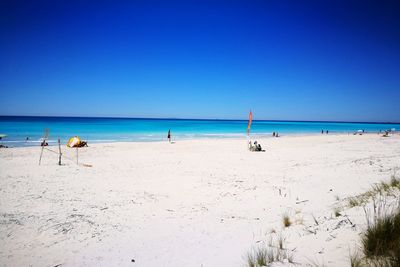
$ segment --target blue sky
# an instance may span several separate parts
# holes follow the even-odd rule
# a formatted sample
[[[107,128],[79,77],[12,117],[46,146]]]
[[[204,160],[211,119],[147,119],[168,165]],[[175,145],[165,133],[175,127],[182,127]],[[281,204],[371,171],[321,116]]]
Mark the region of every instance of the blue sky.
[[[367,121],[400,121],[400,15],[400,3],[387,1],[130,1],[3,1],[0,11],[0,84],[1,96],[0,115],[91,116],[154,117],[245,119],[251,108],[256,119]]]

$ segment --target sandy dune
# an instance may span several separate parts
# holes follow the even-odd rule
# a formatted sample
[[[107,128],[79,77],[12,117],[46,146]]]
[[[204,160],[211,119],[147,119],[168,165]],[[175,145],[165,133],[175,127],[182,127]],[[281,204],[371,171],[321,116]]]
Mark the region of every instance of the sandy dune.
[[[41,166],[38,166],[40,147],[0,149],[0,266],[244,266],[246,253],[253,247],[268,241],[270,236],[282,235],[296,262],[306,265],[311,262],[332,266],[349,266],[349,249],[355,247],[366,224],[362,208],[353,208],[345,211],[345,216],[333,217],[333,207],[343,199],[365,191],[375,182],[389,179],[394,170],[400,166],[400,135],[385,138],[375,135],[343,135],[287,136],[259,140],[265,149],[265,153],[248,152],[245,140],[221,139],[178,141],[173,145],[166,142],[96,144],[79,150],[79,162],[94,165],[90,167],[79,166],[70,159],[75,159],[75,150],[63,146],[64,166],[58,166],[57,154],[45,151]],[[288,228],[283,228],[282,217],[286,213],[294,223]]]

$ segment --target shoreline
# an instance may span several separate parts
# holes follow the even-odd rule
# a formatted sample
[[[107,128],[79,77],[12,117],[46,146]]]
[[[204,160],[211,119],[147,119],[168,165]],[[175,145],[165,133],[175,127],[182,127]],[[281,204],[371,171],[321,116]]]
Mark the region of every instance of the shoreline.
[[[202,140],[244,140],[271,139],[278,138],[316,136],[347,136],[354,135],[358,136],[360,134],[356,134],[353,132],[329,132],[329,134],[313,133],[288,133],[281,135],[280,133],[279,137],[273,137],[271,133],[261,134],[259,135],[255,134],[251,134],[250,138],[244,134],[206,134],[203,136],[187,137],[183,137],[176,135],[178,137],[172,140],[175,142],[191,141]],[[100,144],[127,143],[159,143],[168,142],[167,137],[163,140],[158,139],[150,140],[106,140],[100,140],[81,139],[87,141],[89,145]],[[10,140],[1,140],[0,143],[9,147],[6,148],[40,147],[41,140],[18,141]],[[57,140],[48,139],[49,147],[58,146]],[[383,132],[365,132],[361,135],[379,135],[383,134]],[[399,131],[394,133],[390,133],[389,136],[400,135]],[[67,140],[61,140],[61,146],[66,145]],[[22,144],[15,146],[10,146],[15,143]]]

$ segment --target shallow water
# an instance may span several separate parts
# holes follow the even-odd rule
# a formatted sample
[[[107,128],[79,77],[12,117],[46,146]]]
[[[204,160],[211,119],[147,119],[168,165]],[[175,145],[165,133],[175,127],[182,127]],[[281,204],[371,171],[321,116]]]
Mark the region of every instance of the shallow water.
[[[170,128],[174,139],[213,138],[246,137],[247,121],[243,120],[201,120],[179,119],[148,119],[126,118],[95,118],[73,117],[16,117],[0,116],[0,134],[8,135],[0,141],[3,145],[12,146],[27,146],[38,145],[44,134],[44,129],[49,129],[49,144],[55,143],[59,137],[64,144],[71,137],[77,135],[91,143],[96,142],[137,141],[164,141]],[[328,129],[330,133],[352,133],[358,130],[363,130],[367,132],[377,132],[389,129],[400,129],[400,124],[372,123],[323,122],[276,121],[253,121],[251,131],[252,136],[270,136],[273,132],[277,132],[281,135],[290,134],[318,134]]]

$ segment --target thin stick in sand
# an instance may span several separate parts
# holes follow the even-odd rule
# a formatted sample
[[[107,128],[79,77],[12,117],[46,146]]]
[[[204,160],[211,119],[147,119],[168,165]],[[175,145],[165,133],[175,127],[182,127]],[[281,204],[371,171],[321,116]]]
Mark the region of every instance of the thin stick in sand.
[[[58,164],[61,165],[61,159],[62,155],[60,143],[60,139],[58,139],[59,154],[59,160]]]
[[[48,137],[49,133],[49,130],[46,128],[44,132],[44,135],[43,140],[41,146],[41,152],[39,160],[39,166],[41,163],[42,156],[43,154],[44,146]]]

